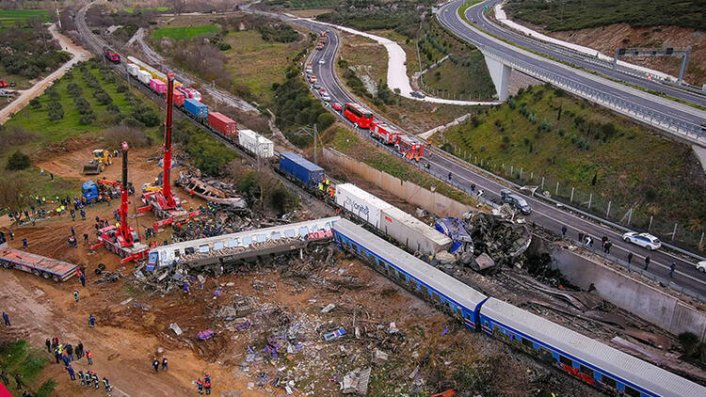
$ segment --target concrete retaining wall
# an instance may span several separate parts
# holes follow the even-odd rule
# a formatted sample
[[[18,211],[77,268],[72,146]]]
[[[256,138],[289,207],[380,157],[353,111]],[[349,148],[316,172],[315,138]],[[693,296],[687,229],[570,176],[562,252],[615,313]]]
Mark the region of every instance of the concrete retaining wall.
[[[675,335],[688,331],[697,335],[702,341],[706,341],[706,313],[705,313],[654,287],[633,279],[615,270],[565,249],[557,248],[552,250],[553,266],[557,269],[572,283],[586,290],[593,283],[599,296],[606,300]]]
[[[471,206],[459,202],[408,181],[404,181],[349,157],[334,150],[326,148],[323,152],[326,161],[354,174],[409,203],[441,217],[451,216],[460,217],[465,213],[474,210]]]

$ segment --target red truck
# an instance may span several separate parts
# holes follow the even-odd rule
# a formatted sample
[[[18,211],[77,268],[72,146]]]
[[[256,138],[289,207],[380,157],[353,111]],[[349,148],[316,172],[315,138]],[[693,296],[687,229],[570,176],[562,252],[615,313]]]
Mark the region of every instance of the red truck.
[[[218,112],[208,112],[208,125],[213,129],[217,131],[226,137],[233,139],[237,138],[237,122],[223,114]]]
[[[374,121],[372,127],[370,130],[370,136],[387,145],[391,145],[396,144],[399,140],[400,132],[391,126],[383,122]]]
[[[5,80],[0,80],[0,88],[4,88],[15,87],[15,83],[13,82],[9,82]]]
[[[412,136],[402,134],[400,137],[398,142],[395,146],[400,154],[404,157],[408,159],[418,161],[424,156],[425,150],[425,144],[417,138]]]
[[[0,266],[7,269],[15,269],[20,270],[58,282],[67,280],[77,273],[78,266],[65,262],[45,257],[24,251],[10,248],[5,244],[0,244]]]

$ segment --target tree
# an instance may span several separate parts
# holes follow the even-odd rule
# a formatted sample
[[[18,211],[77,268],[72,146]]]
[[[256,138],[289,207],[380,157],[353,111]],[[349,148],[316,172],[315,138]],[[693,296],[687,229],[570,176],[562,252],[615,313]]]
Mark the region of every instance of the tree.
[[[6,169],[11,170],[22,170],[27,168],[31,165],[31,161],[28,155],[25,154],[18,150],[10,156],[7,163]]]
[[[26,204],[25,198],[28,194],[28,185],[24,179],[9,176],[4,178],[0,178],[0,186],[3,186],[0,190],[0,208],[8,208],[11,210],[17,210]]]

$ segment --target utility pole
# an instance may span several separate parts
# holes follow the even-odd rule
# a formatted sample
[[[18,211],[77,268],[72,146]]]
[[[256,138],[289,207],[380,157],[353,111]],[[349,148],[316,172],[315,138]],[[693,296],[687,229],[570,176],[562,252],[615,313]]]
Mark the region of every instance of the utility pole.
[[[318,135],[317,124],[314,124],[314,163],[318,163],[317,160],[317,145]]]

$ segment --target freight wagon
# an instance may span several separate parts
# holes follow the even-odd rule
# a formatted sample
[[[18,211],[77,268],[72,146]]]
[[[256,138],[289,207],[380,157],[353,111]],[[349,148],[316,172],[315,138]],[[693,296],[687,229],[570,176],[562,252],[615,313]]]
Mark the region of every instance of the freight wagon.
[[[15,269],[20,270],[58,282],[68,280],[77,272],[78,266],[65,262],[23,251],[10,248],[5,244],[0,244],[0,266],[9,269]]]
[[[164,95],[166,93],[167,89],[167,83],[164,82],[160,80],[154,78],[149,81],[149,85],[150,89],[160,95]]]
[[[218,112],[208,112],[208,125],[213,129],[229,139],[234,140],[237,138],[237,122],[223,114]]]
[[[296,153],[288,152],[280,154],[279,171],[289,178],[294,180],[306,188],[311,189],[315,189],[319,183],[321,183],[325,177],[325,172],[321,167],[309,161]]]
[[[274,157],[274,143],[270,140],[249,129],[241,129],[238,133],[238,144],[251,154],[263,158],[270,158]]]
[[[207,105],[193,99],[185,99],[183,109],[190,117],[202,121],[207,120],[208,114],[208,110],[209,110]]]
[[[335,202],[340,207],[354,215],[378,230],[380,225],[381,211],[388,208],[393,207],[390,204],[376,197],[352,184],[337,184],[336,189]]]
[[[121,58],[120,55],[108,47],[104,47],[103,50],[104,57],[109,61],[115,64],[119,64],[121,62]]]

